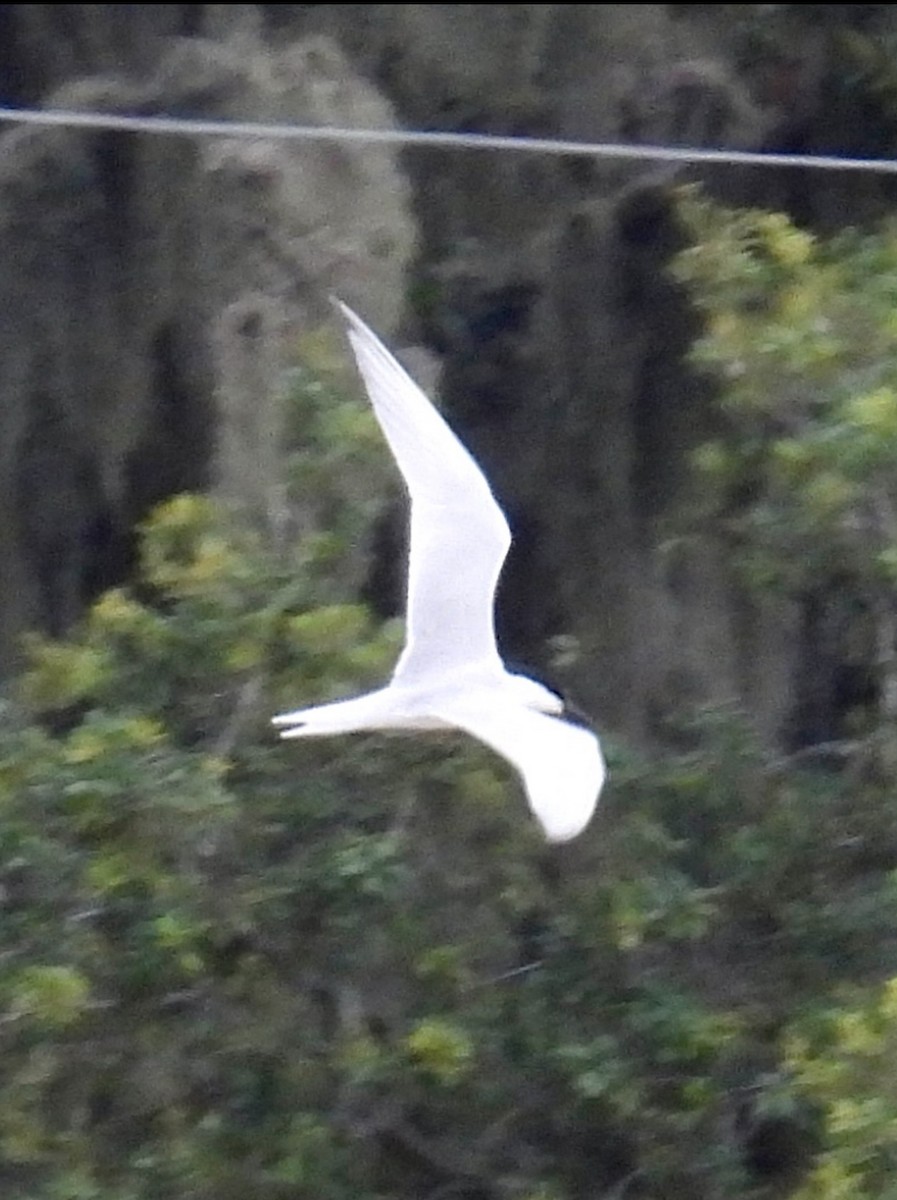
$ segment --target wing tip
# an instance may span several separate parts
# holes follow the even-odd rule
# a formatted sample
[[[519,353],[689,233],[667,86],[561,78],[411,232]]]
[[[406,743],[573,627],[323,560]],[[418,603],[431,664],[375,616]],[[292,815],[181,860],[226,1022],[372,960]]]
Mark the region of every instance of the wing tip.
[[[360,331],[369,332],[368,327],[353,309],[332,292],[328,297],[330,303],[333,307],[353,329]]]
[[[563,819],[559,820],[557,803],[543,806],[534,802],[534,797],[530,795],[530,803],[548,841],[554,844],[569,842],[580,835],[592,820],[607,779],[607,769],[598,738],[592,731],[582,730],[593,743],[591,758],[594,754],[591,770],[584,781],[586,786],[570,788],[574,798],[579,791],[579,799],[574,803],[565,805],[562,810]]]
[[[297,712],[284,713],[278,714],[270,718],[270,723],[276,728],[282,728],[288,726],[303,725],[307,723],[304,718],[304,711],[295,711]]]

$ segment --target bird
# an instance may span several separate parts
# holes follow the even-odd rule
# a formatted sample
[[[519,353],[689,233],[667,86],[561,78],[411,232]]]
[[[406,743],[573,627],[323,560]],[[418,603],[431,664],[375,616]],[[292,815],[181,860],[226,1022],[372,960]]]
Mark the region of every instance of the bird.
[[[271,721],[283,738],[326,737],[361,731],[405,731],[409,733],[454,729],[467,733],[507,760],[519,775],[531,810],[549,842],[566,842],[581,833],[591,819],[607,774],[598,735],[568,708],[563,697],[534,678],[507,669],[497,647],[494,623],[495,591],[512,540],[507,521],[480,467],[424,393],[365,322],[340,299],[331,300],[346,322],[348,339],[376,417],[402,475],[411,505],[404,646],[388,684],[366,694],[276,715]]]

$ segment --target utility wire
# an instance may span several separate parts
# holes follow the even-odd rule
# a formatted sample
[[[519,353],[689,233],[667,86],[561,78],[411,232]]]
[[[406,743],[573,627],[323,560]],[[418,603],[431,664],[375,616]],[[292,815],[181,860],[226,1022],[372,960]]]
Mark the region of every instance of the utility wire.
[[[400,146],[415,145],[456,149],[501,150],[564,156],[581,156],[617,160],[717,164],[897,174],[896,159],[824,155],[773,153],[658,145],[637,145],[608,142],[581,142],[552,138],[394,129],[372,129],[158,116],[131,116],[118,113],[0,107],[0,122],[40,126],[188,136],[210,136],[255,139],[350,142]]]

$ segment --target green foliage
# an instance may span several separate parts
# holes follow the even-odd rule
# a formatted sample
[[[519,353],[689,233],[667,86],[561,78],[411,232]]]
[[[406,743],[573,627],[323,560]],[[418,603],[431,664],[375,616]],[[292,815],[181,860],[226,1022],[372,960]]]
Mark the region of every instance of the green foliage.
[[[405,1038],[405,1047],[410,1059],[419,1070],[439,1084],[450,1085],[459,1081],[473,1069],[474,1049],[470,1039],[464,1030],[438,1018],[425,1018],[417,1023]]]
[[[706,316],[706,329],[693,350],[695,361],[722,380],[724,423],[717,438],[698,447],[695,458],[706,496],[738,548],[748,581],[798,590],[810,581],[846,572],[870,592],[892,581],[889,565],[897,546],[894,473],[897,466],[897,230],[865,235],[849,232],[828,240],[815,239],[781,214],[752,211],[733,212],[710,204],[692,190],[681,193],[680,212],[696,243],[677,258],[676,275],[694,289],[694,299]]]
[[[799,1195],[801,1199],[840,1200],[843,1196],[867,1200],[890,1194],[897,1148],[897,1094],[893,1066],[897,1045],[897,980],[891,979],[880,988],[854,994],[795,1028],[787,1045],[787,1063],[798,1085],[821,1108],[826,1145]]]
[[[77,1021],[85,1009],[89,995],[89,985],[83,976],[71,968],[59,966],[35,967],[23,969],[18,976],[12,997],[11,1014],[15,1017],[23,1017],[47,1027],[60,1029]]]
[[[773,807],[763,821],[732,830],[722,874],[728,892],[740,896],[741,924],[775,923],[779,979],[795,1002],[793,1016],[781,1025],[778,1084],[770,1088],[774,1110],[812,1130],[819,1151],[797,1194],[803,1199],[890,1196],[897,1143],[897,1111],[892,1083],[894,984],[880,980],[895,970],[890,911],[894,893],[893,769],[895,764],[897,487],[897,232],[889,224],[877,231],[816,239],[780,214],[725,210],[687,189],[680,196],[682,219],[695,241],[674,264],[706,320],[695,350],[695,362],[714,375],[721,389],[719,432],[695,451],[702,496],[696,512],[726,539],[746,583],[761,592],[773,588],[798,598],[837,590],[843,604],[853,607],[853,638],[864,642],[881,698],[876,712],[865,714],[865,737],[847,751],[841,776],[818,769],[806,777],[782,767],[764,788]],[[839,981],[819,967],[843,955],[844,975]],[[807,784],[815,791],[815,816],[809,817]],[[763,832],[775,830],[785,856]]]
[[[855,912],[834,925],[805,889],[827,872],[854,877],[831,847],[854,833],[839,788],[775,772],[735,714],[707,713],[684,733],[693,748],[659,764],[614,752],[614,798],[578,847],[582,866],[548,887],[542,873],[543,850],[516,784],[486,753],[460,739],[285,745],[268,734],[267,716],[287,699],[300,703],[335,686],[363,686],[386,668],[395,643],[348,601],[303,609],[283,564],[204,501],[179,497],[146,523],[142,582],[99,598],[73,641],[60,646],[33,638],[31,664],[0,728],[1,1041],[6,1069],[0,1088],[0,1145],[29,1196],[157,1197],[304,1194],[331,1197],[419,1195],[433,1167],[407,1174],[396,1145],[429,1146],[444,1175],[498,1177],[502,1161],[524,1159],[509,1195],[578,1195],[590,1170],[582,1139],[613,1140],[623,1161],[660,1193],[686,1179],[692,1195],[722,1196],[746,1176],[738,1143],[712,1134],[732,1102],[732,1064],[755,1042],[758,1027],[788,1029],[794,997],[868,968],[878,930],[895,917],[891,879],[864,878]],[[776,988],[767,994],[750,979],[769,953],[776,956]],[[450,1161],[431,1127],[449,1130],[467,1150]],[[56,667],[100,658],[103,672]]]
[[[229,1197],[392,1200],[472,1189],[517,1200],[640,1193],[710,1200],[757,1193],[742,1126],[776,1117],[821,1139],[815,1177],[847,1146],[835,1115],[873,1092],[884,1057],[855,1071],[856,1044],[844,1040],[845,986],[859,987],[860,1022],[891,1020],[868,1004],[896,907],[897,826],[887,785],[870,784],[859,803],[849,782],[771,760],[737,712],[703,711],[677,731],[678,753],[647,760],[609,742],[612,785],[591,827],[572,847],[546,850],[515,779],[499,760],[463,737],[278,742],[267,723],[275,711],[369,686],[389,670],[399,638],[357,602],[352,564],[378,506],[360,511],[341,481],[347,463],[368,463],[377,494],[374,441],[341,392],[326,387],[299,395],[293,417],[333,466],[292,484],[298,546],[287,554],[198,496],[174,497],[142,529],[141,573],[130,588],[105,593],[68,642],[30,638],[28,666],[0,718],[0,1188],[21,1200],[225,1200]],[[851,1153],[885,1154],[887,1120],[849,1134]],[[839,1074],[818,1073],[825,1056],[847,1064]],[[876,401],[856,421],[879,421]],[[347,405],[332,421],[320,410]]]
[[[864,235],[852,230],[823,241],[794,226],[783,214],[724,210],[687,188],[680,195],[680,212],[696,243],[679,255],[674,271],[690,287],[707,323],[693,351],[696,363],[714,375],[722,390],[718,434],[697,447],[694,458],[701,489],[695,501],[695,526],[712,524],[713,536],[724,539],[742,579],[755,592],[775,591],[800,600],[837,594],[842,611],[852,611],[852,655],[866,660],[880,700],[878,713],[856,712],[852,732],[876,737],[888,771],[897,763],[897,404],[897,229],[890,225]]]

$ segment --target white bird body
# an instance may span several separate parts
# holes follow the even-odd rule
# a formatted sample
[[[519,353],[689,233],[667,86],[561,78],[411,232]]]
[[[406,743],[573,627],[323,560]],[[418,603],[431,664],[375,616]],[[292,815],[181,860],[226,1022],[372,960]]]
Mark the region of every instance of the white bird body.
[[[336,302],[348,323],[350,341],[377,418],[404,478],[411,502],[406,644],[387,687],[356,697],[283,714],[272,719],[286,738],[336,735],[354,731],[463,729],[511,762],[521,776],[533,811],[550,841],[566,841],[582,831],[591,816],[606,775],[598,738],[589,730],[564,720],[564,700],[538,682],[506,670],[496,647],[493,620],[495,587],[511,541],[507,523],[479,467],[422,392],[374,334],[346,305]]]

